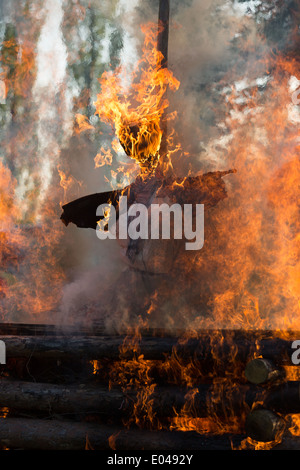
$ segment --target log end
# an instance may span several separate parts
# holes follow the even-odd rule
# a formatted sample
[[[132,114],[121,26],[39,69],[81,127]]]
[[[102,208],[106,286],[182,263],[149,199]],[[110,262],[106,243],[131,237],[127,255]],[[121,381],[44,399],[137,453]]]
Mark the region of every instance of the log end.
[[[283,376],[284,376],[284,372],[276,367],[272,362],[266,359],[262,358],[256,358],[247,363],[245,370],[245,376],[247,380],[251,383],[256,384],[262,384],[276,380]]]
[[[256,441],[265,442],[269,442],[278,440],[282,435],[284,431],[285,427],[285,423],[283,419],[279,416],[271,411],[266,409],[256,409],[249,413],[246,419],[245,428],[247,436],[251,438]]]

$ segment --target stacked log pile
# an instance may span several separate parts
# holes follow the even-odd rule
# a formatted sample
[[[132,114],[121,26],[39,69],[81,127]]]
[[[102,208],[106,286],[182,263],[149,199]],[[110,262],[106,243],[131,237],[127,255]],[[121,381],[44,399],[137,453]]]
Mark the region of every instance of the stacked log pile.
[[[132,340],[138,343],[139,356],[149,363],[145,383],[140,379],[139,385],[126,388],[109,382],[108,370],[121,362],[122,369],[127,361],[131,361],[136,353],[135,348],[124,348],[124,344],[130,344],[130,335],[110,336],[95,328],[90,331],[71,328],[62,332],[51,326],[13,325],[0,325],[0,339],[6,344],[6,364],[1,364],[0,401],[2,417],[0,421],[0,444],[2,448],[19,449],[67,449],[78,450],[88,448],[99,450],[109,449],[124,450],[172,450],[235,449],[247,447],[248,443],[271,443],[274,449],[300,449],[300,438],[289,434],[289,415],[300,413],[300,382],[287,380],[285,366],[294,366],[291,362],[292,344],[297,335],[276,338],[272,332],[218,331],[203,331],[193,336],[176,334],[167,336],[163,331],[142,331],[137,339],[132,336]],[[155,385],[148,393],[147,399],[156,422],[150,426],[132,422],[140,398],[141,387],[145,386],[150,375]],[[223,432],[201,432],[190,427],[183,429],[170,424],[175,419],[183,416],[193,419],[223,420],[225,424]],[[173,356],[183,368],[191,363],[201,371],[191,387],[183,380],[174,380],[164,366]],[[240,420],[239,426],[233,433],[226,426],[228,410]],[[234,370],[241,380],[227,381]],[[95,361],[99,363],[99,375],[93,370]],[[135,376],[128,380],[135,384]],[[231,355],[234,350],[234,363]],[[222,341],[215,340],[222,337]]]

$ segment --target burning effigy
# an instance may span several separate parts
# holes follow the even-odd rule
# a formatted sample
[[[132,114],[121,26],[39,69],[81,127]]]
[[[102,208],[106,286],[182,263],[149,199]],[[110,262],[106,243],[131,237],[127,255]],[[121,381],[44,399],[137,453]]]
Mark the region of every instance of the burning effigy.
[[[117,214],[116,221],[119,221],[119,212],[120,198],[126,197],[130,207],[142,203],[148,208],[160,201],[170,205],[177,204],[183,206],[201,204],[208,210],[227,197],[225,186],[222,178],[236,170],[210,172],[198,175],[176,176],[172,164],[172,154],[175,150],[169,138],[173,133],[172,122],[176,117],[176,112],[168,115],[168,95],[181,85],[167,66],[168,58],[162,54],[168,50],[166,31],[169,19],[162,20],[164,12],[162,8],[158,24],[149,24],[141,27],[145,37],[142,57],[133,73],[127,90],[122,81],[122,69],[118,69],[113,73],[104,73],[100,79],[101,91],[95,103],[96,114],[105,122],[111,125],[117,139],[128,157],[136,161],[141,171],[132,183],[125,188],[83,197],[64,205],[61,219],[67,225],[72,221],[77,227],[98,229],[102,219],[96,215],[98,206],[110,203],[115,209]],[[179,245],[170,234],[169,241],[159,239],[159,235],[147,242],[137,235],[134,239],[128,238],[125,243],[119,240],[124,253],[124,257],[131,269],[135,269],[137,278],[141,276],[140,272],[159,275],[166,274],[173,278],[172,270],[181,251]],[[152,280],[148,284],[151,291]],[[143,311],[147,316],[147,308]]]

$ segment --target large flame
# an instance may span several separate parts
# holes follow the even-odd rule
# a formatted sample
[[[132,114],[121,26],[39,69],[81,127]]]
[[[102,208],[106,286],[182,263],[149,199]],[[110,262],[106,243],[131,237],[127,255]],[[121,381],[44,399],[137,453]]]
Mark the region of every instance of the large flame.
[[[213,309],[209,324],[214,325],[247,328],[299,328],[300,315],[299,290],[300,261],[299,256],[299,235],[300,231],[299,216],[299,124],[294,117],[298,113],[291,100],[290,83],[292,76],[300,76],[296,62],[280,57],[270,57],[266,64],[265,75],[267,81],[261,94],[258,84],[240,91],[233,87],[232,94],[228,95],[229,111],[226,122],[232,138],[227,148],[228,159],[237,170],[238,177],[229,197],[214,215],[214,230],[217,235],[199,263],[199,269],[207,260],[215,265],[216,272],[221,274],[210,284],[214,292],[212,302]]]
[[[153,293],[146,321],[150,322],[167,312],[166,306],[180,305],[180,317],[187,320],[189,328],[197,330],[223,328],[255,330],[271,328],[278,332],[288,329],[299,329],[300,315],[299,198],[299,111],[292,101],[290,84],[294,77],[300,76],[296,61],[278,56],[271,56],[265,63],[265,73],[263,79],[255,80],[243,88],[234,86],[223,94],[228,106],[228,112],[223,127],[227,132],[226,153],[221,139],[209,147],[210,152],[214,148],[219,163],[237,169],[237,179],[231,183],[229,198],[218,205],[207,218],[206,235],[206,244],[202,252],[187,260],[186,254],[182,255],[177,263],[179,275],[175,282],[161,283]],[[212,371],[211,399],[209,416],[200,417],[195,414],[193,403],[197,392],[197,383],[204,377],[190,375],[196,365],[192,362],[179,364],[175,352],[163,366],[168,376],[175,374],[180,376],[179,383],[187,385],[186,406],[168,423],[169,429],[214,433],[241,432],[248,408],[244,406],[242,414],[237,415],[229,400],[239,392],[239,382],[242,372],[241,365],[235,361],[235,348],[233,343],[225,377],[221,378]],[[140,425],[140,415],[147,416],[148,424],[163,427],[164,423],[156,423],[151,408],[151,396],[155,386],[149,378],[149,366],[139,354],[133,362],[126,362],[126,367],[134,377],[143,372],[144,387],[137,403],[132,421]],[[122,132],[130,140],[137,137],[139,127],[128,127],[120,110],[119,98],[114,95],[120,126],[115,129],[122,144]],[[247,439],[241,444],[241,448],[270,449],[281,441],[281,434],[274,442],[262,443]],[[299,415],[293,415],[289,432],[299,435]],[[222,420],[216,411],[221,406],[225,395],[229,401]],[[205,294],[205,307],[208,312],[205,316],[199,310],[202,290]],[[115,369],[120,384],[128,384],[121,370]],[[216,342],[222,342],[222,333],[215,338]],[[173,310],[170,315],[176,326],[175,314]],[[200,284],[186,281],[192,278]],[[294,376],[290,371],[289,377],[292,381]],[[139,147],[139,155],[143,154]]]
[[[3,156],[0,163],[0,255],[1,261],[0,284],[0,315],[2,321],[33,321],[38,322],[49,321],[49,311],[56,309],[61,293],[62,286],[65,281],[63,270],[59,265],[59,240],[62,232],[59,224],[53,224],[53,220],[57,218],[54,198],[47,191],[43,192],[43,181],[45,177],[38,163],[33,141],[37,133],[37,124],[38,116],[35,108],[33,114],[33,89],[37,74],[36,51],[33,43],[29,39],[19,40],[14,31],[10,31],[11,38],[4,41],[1,46],[2,73],[1,78],[5,84],[7,102],[2,105],[10,117],[3,132],[9,138],[3,141]]]
[[[142,26],[142,30],[145,36],[142,59],[138,63],[132,74],[128,86],[124,76],[124,71],[120,67],[114,72],[105,72],[100,79],[101,91],[95,103],[96,113],[102,121],[111,125],[114,129],[119,140],[127,155],[137,161],[143,170],[150,171],[157,167],[160,156],[160,148],[162,137],[162,119],[165,111],[169,104],[166,96],[167,88],[175,90],[179,87],[179,83],[170,70],[162,66],[163,56],[157,49],[157,25],[150,24]]]

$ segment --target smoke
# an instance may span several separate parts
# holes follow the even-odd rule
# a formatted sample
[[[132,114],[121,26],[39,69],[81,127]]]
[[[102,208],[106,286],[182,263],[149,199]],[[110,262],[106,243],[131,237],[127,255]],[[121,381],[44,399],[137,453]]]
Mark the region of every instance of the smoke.
[[[45,9],[45,21],[42,28],[37,48],[37,75],[34,88],[34,98],[38,105],[39,122],[37,131],[41,182],[40,199],[39,203],[43,204],[52,180],[53,173],[56,169],[60,153],[60,145],[64,139],[69,128],[70,114],[70,110],[65,96],[62,92],[66,73],[66,48],[64,44],[61,29],[61,25],[63,18],[62,0],[57,0],[53,2],[46,2]],[[63,114],[59,112],[59,108],[64,110]]]

